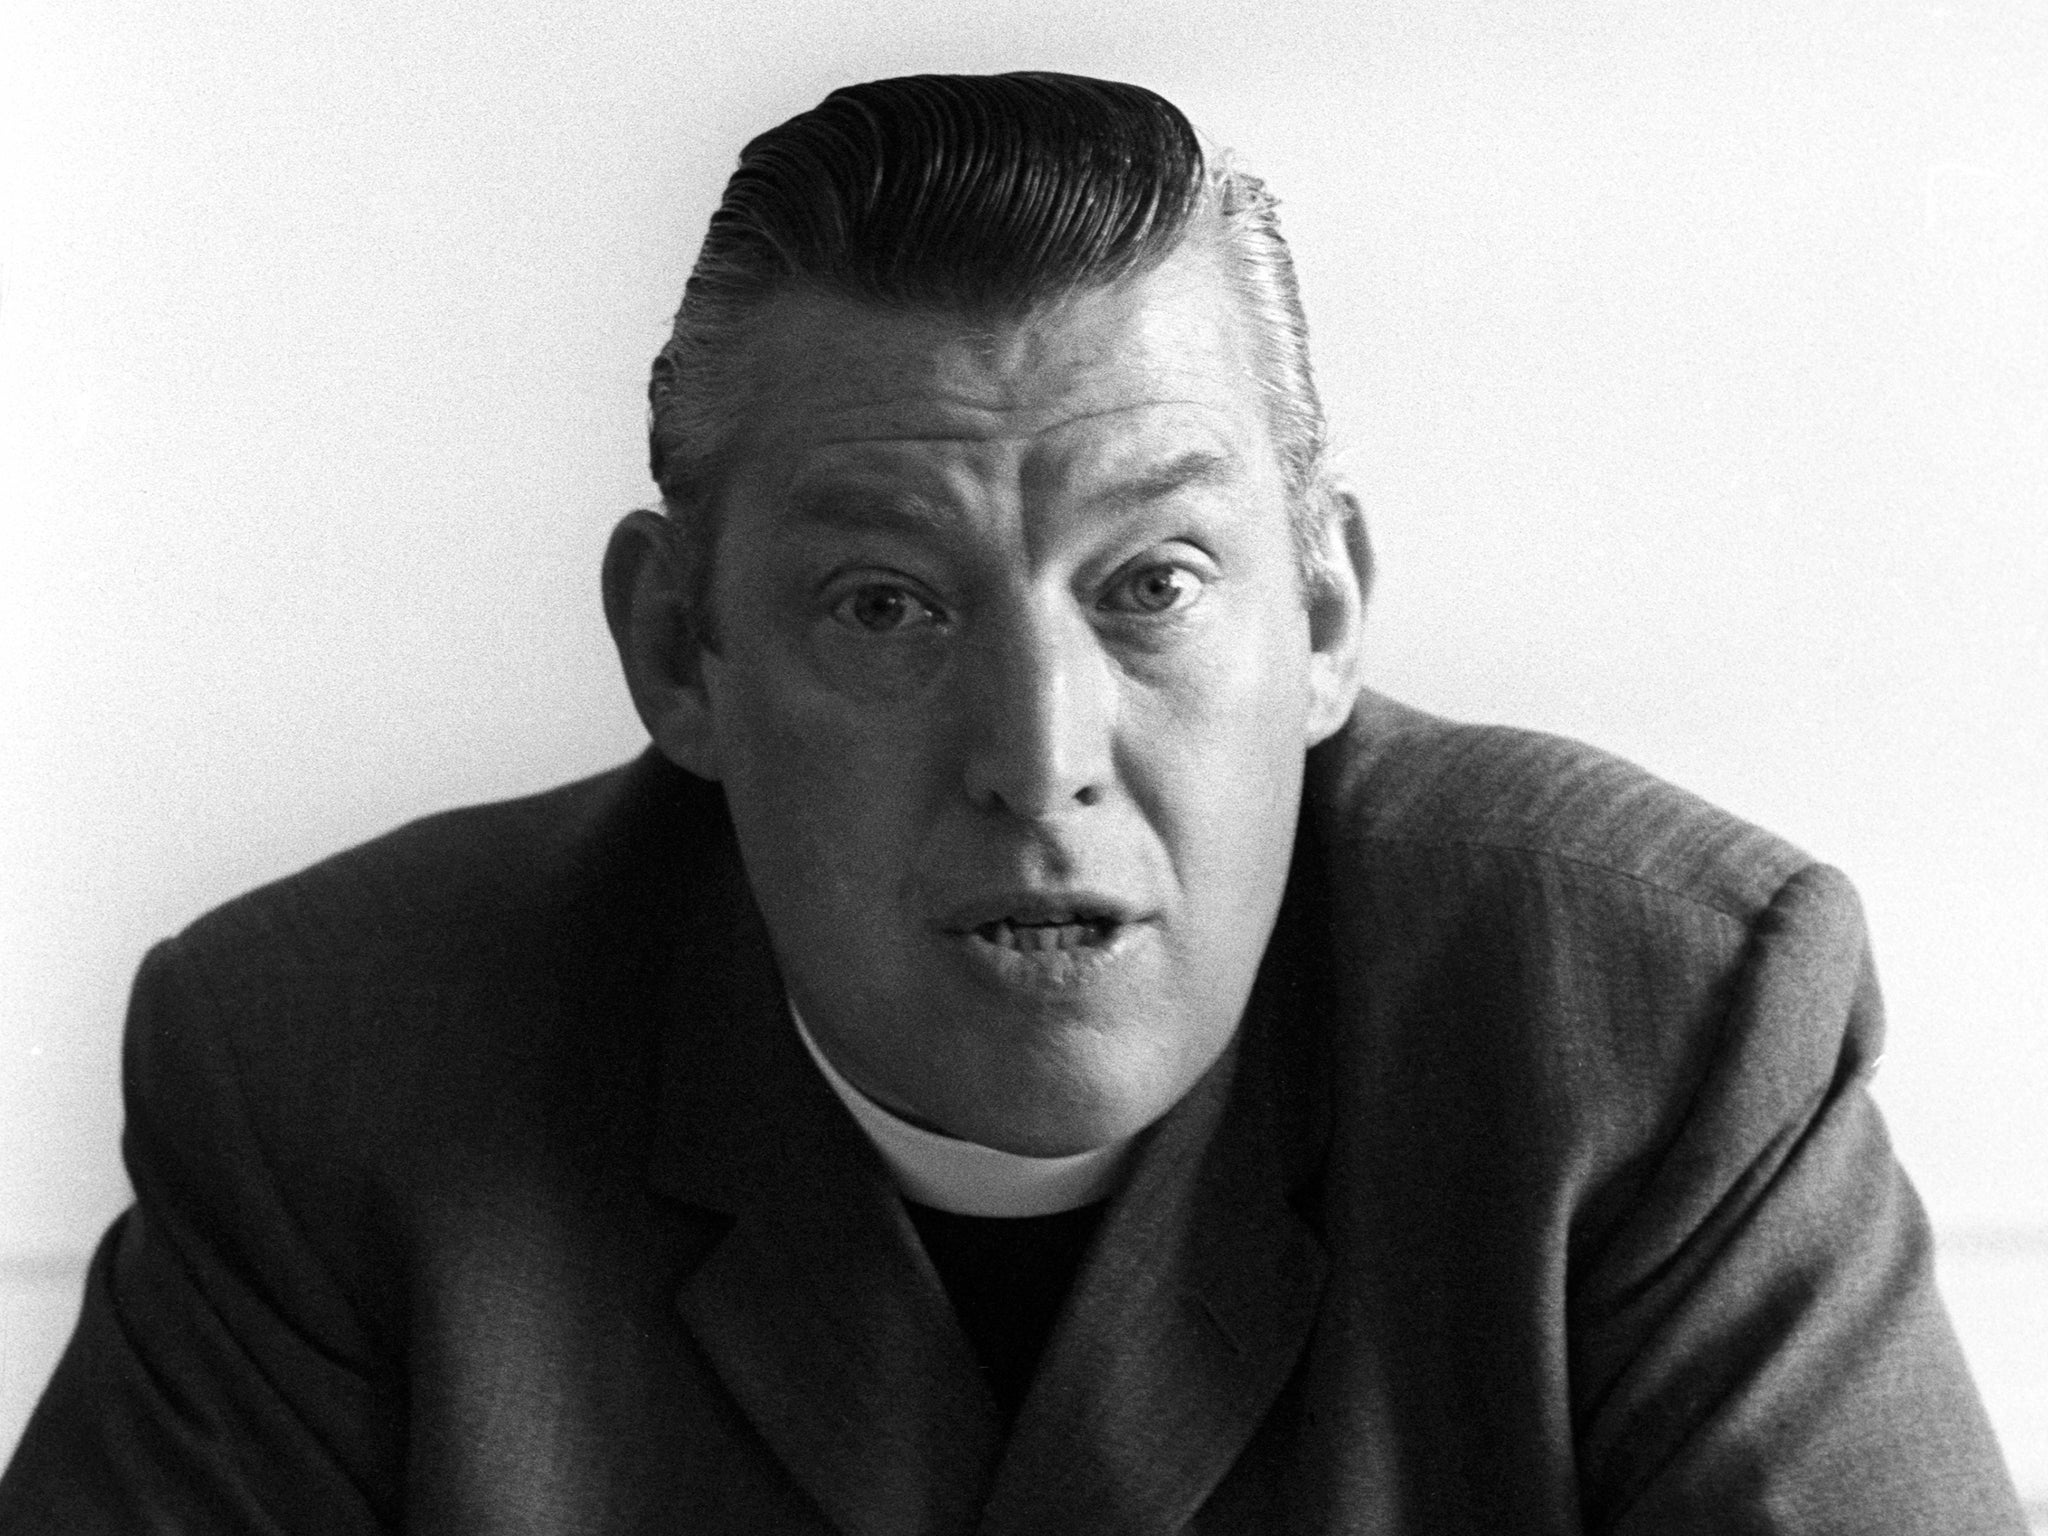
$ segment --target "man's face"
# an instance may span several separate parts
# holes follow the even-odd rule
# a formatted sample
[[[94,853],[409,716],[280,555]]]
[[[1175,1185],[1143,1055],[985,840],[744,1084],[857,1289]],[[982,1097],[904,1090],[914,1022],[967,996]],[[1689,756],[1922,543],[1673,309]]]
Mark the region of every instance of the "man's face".
[[[978,335],[954,317],[884,311],[809,293],[777,299],[754,357],[756,396],[722,502],[711,599],[718,649],[700,658],[710,749],[695,763],[723,780],[748,873],[791,996],[822,1047],[856,1086],[908,1118],[954,1136],[1034,1155],[1069,1153],[1135,1133],[1169,1109],[1228,1043],[1268,939],[1288,868],[1306,745],[1338,724],[1310,681],[1315,648],[1290,534],[1284,483],[1247,366],[1237,313],[1210,254],[1191,245],[1151,274]]]

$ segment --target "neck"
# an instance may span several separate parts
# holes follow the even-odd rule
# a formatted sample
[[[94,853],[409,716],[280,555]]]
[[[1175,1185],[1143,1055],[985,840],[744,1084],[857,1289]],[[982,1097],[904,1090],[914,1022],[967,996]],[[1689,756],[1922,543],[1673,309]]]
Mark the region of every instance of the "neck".
[[[877,1150],[906,1199],[944,1211],[970,1216],[1027,1217],[1069,1210],[1106,1198],[1120,1183],[1130,1146],[1130,1138],[1066,1157],[1032,1157],[950,1137],[912,1123],[872,1100],[843,1076],[815,1040],[792,1004],[790,1012],[799,1036],[824,1078]]]

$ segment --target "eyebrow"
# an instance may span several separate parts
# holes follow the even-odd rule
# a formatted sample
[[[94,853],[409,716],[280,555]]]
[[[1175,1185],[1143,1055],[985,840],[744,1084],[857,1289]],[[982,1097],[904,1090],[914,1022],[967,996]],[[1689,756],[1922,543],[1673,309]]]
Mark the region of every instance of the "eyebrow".
[[[1235,484],[1241,477],[1241,461],[1235,453],[1195,448],[1131,478],[1114,483],[1089,497],[1089,504],[1115,515],[1134,511],[1192,489],[1205,489]]]
[[[797,525],[851,532],[893,532],[907,534],[928,534],[942,527],[946,519],[922,497],[865,486],[826,482],[798,489],[791,498],[790,507]]]
[[[795,525],[854,533],[885,532],[927,536],[948,526],[950,520],[925,498],[898,490],[827,481],[796,489],[789,503]],[[1142,509],[1186,491],[1236,484],[1241,475],[1241,459],[1233,452],[1195,448],[1088,495],[1087,504],[1094,511],[1116,517]]]

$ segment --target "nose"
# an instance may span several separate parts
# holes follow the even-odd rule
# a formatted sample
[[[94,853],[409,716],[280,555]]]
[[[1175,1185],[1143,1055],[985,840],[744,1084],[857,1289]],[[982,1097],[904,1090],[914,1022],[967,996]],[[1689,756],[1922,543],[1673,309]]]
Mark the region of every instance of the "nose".
[[[976,806],[1039,822],[1100,801],[1111,779],[1116,686],[1112,664],[1085,618],[1055,600],[995,624],[977,638],[959,681],[968,731],[965,773],[967,795]]]

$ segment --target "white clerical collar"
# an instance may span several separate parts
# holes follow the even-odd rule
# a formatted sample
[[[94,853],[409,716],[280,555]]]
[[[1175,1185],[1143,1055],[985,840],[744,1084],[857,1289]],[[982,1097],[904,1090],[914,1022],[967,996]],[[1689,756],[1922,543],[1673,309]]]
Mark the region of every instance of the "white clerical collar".
[[[991,1217],[1030,1217],[1074,1209],[1108,1196],[1119,1183],[1130,1139],[1069,1156],[1037,1157],[1016,1154],[931,1132],[908,1122],[874,1102],[842,1076],[817,1045],[792,1003],[790,1013],[802,1042],[830,1086],[876,1148],[905,1198],[954,1214]]]

